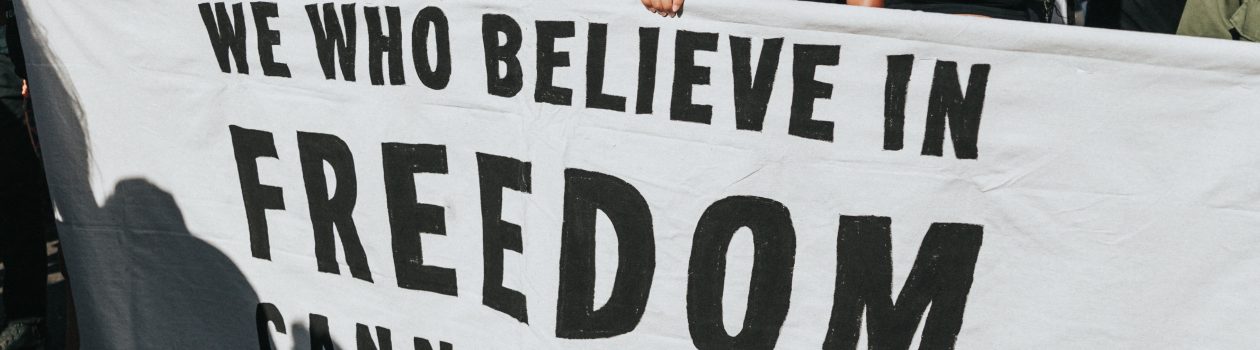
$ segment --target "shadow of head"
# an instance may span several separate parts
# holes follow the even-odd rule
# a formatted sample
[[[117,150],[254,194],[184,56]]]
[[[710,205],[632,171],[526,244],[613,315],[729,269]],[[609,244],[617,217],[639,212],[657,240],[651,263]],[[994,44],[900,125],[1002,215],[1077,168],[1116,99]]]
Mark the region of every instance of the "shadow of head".
[[[88,119],[67,68],[47,45],[51,42],[39,20],[27,16],[26,4],[20,1],[16,5],[17,19],[25,30],[22,35],[30,76],[30,86],[40,133],[51,194],[60,218],[59,227],[75,300],[83,349],[246,349],[258,346],[254,317],[259,298],[238,267],[219,248],[196,237],[186,225],[184,213],[171,193],[145,179],[134,178],[119,181],[102,205],[98,205],[92,186],[93,163],[111,160],[92,158]]]
[[[121,348],[154,349],[251,348],[257,346],[254,311],[258,303],[258,297],[237,266],[217,248],[191,234],[185,223],[182,211],[170,193],[145,180],[128,179],[119,182],[99,210],[98,220],[92,226],[76,226],[65,237],[74,243],[67,256],[77,256],[73,278],[84,344],[89,347],[95,344]]]

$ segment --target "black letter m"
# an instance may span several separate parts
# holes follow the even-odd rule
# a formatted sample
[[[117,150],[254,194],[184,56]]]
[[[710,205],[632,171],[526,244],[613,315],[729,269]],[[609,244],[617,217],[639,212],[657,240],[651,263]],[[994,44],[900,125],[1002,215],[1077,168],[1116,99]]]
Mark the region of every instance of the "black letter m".
[[[840,220],[835,301],[824,349],[856,349],[863,312],[866,311],[869,349],[908,349],[921,319],[927,314],[919,349],[952,349],[961,327],[964,308],[973,279],[975,266],[982,239],[983,229],[980,225],[951,223],[934,223],[924,237],[913,267],[895,303],[892,298],[891,232],[889,218],[872,216],[842,216]]]

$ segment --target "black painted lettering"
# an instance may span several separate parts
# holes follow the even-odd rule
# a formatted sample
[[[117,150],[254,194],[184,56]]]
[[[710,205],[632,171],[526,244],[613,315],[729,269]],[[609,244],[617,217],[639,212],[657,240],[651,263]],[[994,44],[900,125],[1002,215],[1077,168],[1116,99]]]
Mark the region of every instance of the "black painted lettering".
[[[371,84],[376,85],[384,85],[383,66],[383,55],[388,52],[388,59],[389,81],[391,85],[401,85],[405,83],[405,76],[402,64],[402,43],[401,24],[399,8],[395,6],[385,6],[386,22],[388,34],[383,33],[379,7],[364,7],[364,13],[368,31],[369,57],[369,72]]]
[[[357,183],[352,153],[344,141],[334,135],[302,132],[298,131],[297,136],[300,161],[304,180],[314,235],[315,251],[319,271],[336,274],[340,273],[336,258],[334,236],[340,235],[346,261],[349,266],[353,277],[370,282],[372,278],[363,247],[359,239],[352,215],[357,198]],[[336,181],[336,193],[329,197],[326,176],[324,169],[325,162],[331,167]]]
[[[414,175],[418,173],[445,174],[449,171],[445,146],[424,144],[383,143],[382,148],[382,159],[395,269],[398,286],[406,289],[421,290],[453,296],[457,296],[457,277],[456,270],[424,264],[422,245],[420,234],[446,235],[445,211],[443,207],[431,204],[418,203]]]
[[[920,349],[952,349],[962,324],[963,312],[973,279],[975,265],[982,241],[983,229],[980,225],[949,223],[934,223],[924,238],[911,271],[895,303],[892,299],[891,218],[871,216],[841,216],[839,231],[836,288],[831,320],[823,348],[829,350],[856,349],[864,309],[866,318],[869,349],[908,349],[925,311],[927,316],[920,343]]]
[[[256,28],[260,62],[264,75],[269,76],[290,77],[290,71],[286,63],[275,62],[273,47],[281,44],[281,39],[280,32],[269,28],[268,18],[278,18],[278,9],[276,3],[268,2],[252,2],[251,7]]]
[[[706,66],[696,66],[695,61],[695,51],[702,51],[716,52],[717,48],[718,34],[686,31],[678,31],[675,41],[675,67],[671,101],[670,116],[672,120],[709,124],[712,116],[712,105],[693,104],[693,85],[708,85],[710,81],[710,68]]]
[[[202,3],[198,5],[201,16],[209,37],[210,42],[221,70],[225,73],[230,73],[231,69],[228,55],[230,53],[235,62],[238,73],[248,74],[248,68],[246,53],[246,27],[242,3],[232,4],[232,13],[229,14],[224,3],[217,2],[212,10],[210,3]]]
[[[392,350],[392,338],[390,329],[379,326],[375,327],[378,340],[374,343],[369,327],[363,324],[356,324],[356,340],[357,350]]]
[[[322,23],[318,5],[312,4],[305,6],[314,36],[317,54],[322,69],[326,79],[336,79],[336,69],[334,61],[339,63],[344,81],[355,81],[356,28],[357,24],[354,3],[341,5],[341,10],[344,21],[338,20],[334,3],[324,3]]]
[[[570,63],[569,52],[556,52],[555,47],[556,39],[574,37],[575,33],[574,23],[570,21],[536,21],[537,45],[536,68],[537,76],[534,101],[558,105],[571,105],[572,90],[568,88],[554,86],[554,69],[558,67],[568,67]]]
[[[603,91],[605,74],[605,60],[607,45],[607,24],[599,23],[589,23],[586,80],[586,107],[617,111],[621,112],[625,111],[626,97],[608,94]]]
[[[651,214],[648,205],[637,189],[614,176],[577,169],[565,169],[565,194],[561,244],[556,332],[557,337],[569,339],[607,338],[627,333],[636,328],[645,310],[655,268],[655,249]],[[618,266],[610,298],[602,308],[594,310],[595,262],[595,231],[597,214],[601,210],[612,223],[618,240]]]
[[[833,66],[838,65],[840,47],[833,45],[812,45],[796,44],[794,48],[793,79],[794,86],[791,104],[789,128],[789,134],[800,137],[831,142],[833,138],[833,122],[812,119],[815,100],[820,98],[828,99],[832,96],[833,84],[820,82],[814,79],[817,66]]]
[[[511,158],[481,153],[477,153],[483,234],[484,279],[483,288],[483,304],[513,317],[523,323],[528,323],[526,297],[521,292],[503,287],[504,269],[504,249],[523,254],[523,245],[520,226],[502,220],[503,189],[509,189],[529,194],[531,190],[531,164]]]
[[[513,97],[521,90],[523,82],[523,76],[521,64],[517,55],[521,48],[522,42],[521,28],[517,22],[509,16],[502,14],[484,14],[482,24],[482,31],[487,77],[487,91],[491,94],[504,97]],[[506,72],[500,72],[499,63],[506,65]],[[500,32],[505,36],[505,40],[501,43],[499,36]]]
[[[908,86],[911,76],[914,60],[914,55],[891,55],[887,57],[888,66],[885,90],[885,97],[884,114],[885,118],[883,150],[901,150],[903,146],[904,130],[905,108]]]
[[[312,350],[341,350],[335,348],[330,335],[328,327],[328,318],[322,315],[311,313],[309,316],[310,331],[309,338],[309,342]]]
[[[440,8],[430,6],[423,9],[419,12],[413,23],[412,34],[412,46],[413,62],[420,81],[426,86],[432,89],[439,90],[443,89],[448,85],[451,74],[451,55],[449,39],[449,22]],[[436,65],[430,64],[428,41],[430,27],[433,27],[433,33],[437,48]]]
[[[768,39],[763,40],[762,48],[758,61],[758,66],[754,77],[752,73],[751,62],[751,39],[731,35],[730,41],[733,70],[734,98],[737,129],[746,130],[761,131],[766,113],[778,66],[779,58],[784,40],[780,38]]]
[[[699,349],[774,349],[787,314],[794,268],[796,240],[788,209],[780,203],[766,198],[746,196],[734,196],[717,201],[706,210],[698,223],[693,242],[689,268],[687,299],[688,323],[693,344]],[[754,256],[747,307],[743,325],[739,333],[733,336],[727,334],[723,325],[722,297],[724,292],[727,253],[734,234],[742,227],[750,228],[754,243]]]
[[[269,231],[265,214],[267,209],[280,210],[285,209],[281,188],[260,184],[258,169],[256,159],[261,157],[278,158],[272,134],[268,132],[243,128],[230,124],[230,131],[246,217],[249,230],[252,255],[256,258],[270,260]]]
[[[433,346],[431,344],[429,340],[423,338],[415,337],[413,340],[413,346],[415,350],[433,350]],[[439,350],[453,350],[454,348],[452,344],[444,341],[439,341]]]
[[[983,107],[990,65],[986,64],[978,64],[972,65],[965,96],[961,89],[957,72],[957,62],[938,61],[935,67],[928,108],[927,123],[921,155],[942,156],[945,125],[947,119],[955,156],[959,159],[977,159],[977,147],[979,126]]]
[[[277,332],[281,334],[286,334],[287,332],[284,318],[276,306],[270,303],[259,303],[256,308],[256,324],[259,347],[260,350],[272,350],[273,346],[269,324],[274,325]]]
[[[653,107],[657,66],[657,61],[659,41],[659,28],[639,28],[640,48],[635,114],[651,114]]]

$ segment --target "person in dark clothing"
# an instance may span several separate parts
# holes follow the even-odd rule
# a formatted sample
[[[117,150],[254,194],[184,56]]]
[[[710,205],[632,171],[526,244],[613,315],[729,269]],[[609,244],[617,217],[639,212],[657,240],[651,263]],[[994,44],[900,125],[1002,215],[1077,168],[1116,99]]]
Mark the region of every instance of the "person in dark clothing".
[[[884,6],[888,8],[910,10],[1011,20],[1064,24],[1074,24],[1073,14],[1076,10],[1076,0],[887,0]]]
[[[650,11],[657,14],[668,17],[675,17],[679,15],[682,9],[685,0],[641,0],[642,4]],[[869,7],[883,7],[884,0],[804,0],[804,1],[828,3],[841,4]]]
[[[1186,6],[1186,0],[1094,0],[1089,2],[1085,12],[1085,26],[1100,28],[1118,29],[1134,31],[1170,34],[1176,34],[1183,11]]]
[[[24,67],[18,70],[11,58],[13,53],[20,59],[20,52],[10,52],[11,46],[8,40],[2,40],[0,46],[0,89],[0,262],[4,263],[4,288],[3,301],[5,317],[0,333],[0,349],[42,349],[44,322],[46,315],[46,280],[47,272],[45,244],[45,231],[52,224],[51,205],[41,160],[38,156],[22,90]],[[0,30],[5,37],[16,36],[11,2],[5,0],[0,6],[4,11],[4,25]]]
[[[1122,5],[1120,1],[1110,0],[1091,0],[1087,2],[1085,10],[1085,26],[1090,27],[1110,29],[1120,29],[1120,22]]]
[[[4,291],[3,298],[7,325],[0,333],[0,348],[20,350],[22,344],[41,342],[39,331],[45,316],[46,284],[45,238],[44,233],[49,212],[48,193],[40,159],[36,154],[27,122],[21,119],[21,82],[11,70],[0,69],[0,119],[4,120],[0,126],[0,260],[5,264]],[[11,63],[7,57],[0,56],[0,65]],[[16,95],[17,107],[12,101]]]
[[[801,1],[816,2],[838,4],[857,6],[870,7],[883,7],[884,0],[817,0],[803,0]]]
[[[1040,3],[1040,1],[1021,0],[969,0],[965,1],[953,0],[888,0],[884,3],[886,8],[899,9],[951,14],[970,15],[1013,20],[1029,20],[1029,3]]]
[[[1192,36],[1254,42],[1260,42],[1260,0],[1187,0],[1177,31],[1178,35]]]

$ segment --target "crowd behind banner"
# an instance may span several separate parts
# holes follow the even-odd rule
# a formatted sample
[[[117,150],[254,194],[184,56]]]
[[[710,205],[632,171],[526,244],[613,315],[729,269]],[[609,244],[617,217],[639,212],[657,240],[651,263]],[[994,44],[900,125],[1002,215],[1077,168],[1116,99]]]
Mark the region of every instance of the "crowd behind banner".
[[[0,349],[34,349],[43,347],[45,332],[47,274],[46,237],[55,236],[53,214],[46,180],[38,149],[38,143],[25,84],[26,74],[25,63],[12,1],[0,1],[2,14],[0,30],[0,262],[3,266],[0,275],[3,280],[2,294],[3,306],[0,318]]]
[[[1256,23],[1260,16],[1260,4],[1253,0],[1018,0],[1014,3],[1024,2],[1033,21],[1082,25],[1089,27],[1226,39],[1252,41],[1260,40],[1260,27]],[[911,0],[910,3],[954,2],[953,1]],[[990,3],[986,1],[958,1],[962,3]]]
[[[3,265],[3,291],[4,307],[0,324],[0,350],[40,348],[45,341],[45,250],[45,236],[55,235],[52,208],[33,130],[34,125],[24,88],[25,68],[11,1],[2,1],[5,13],[3,33],[7,40],[0,43],[0,79],[0,260]],[[1250,41],[1260,40],[1260,0],[983,0],[849,0],[848,5],[879,7],[1038,22]],[[680,16],[685,10],[684,0],[641,0],[651,12],[665,16]],[[846,0],[809,0],[820,2],[846,4]],[[73,314],[68,320],[73,325]],[[694,2],[715,0],[689,0]]]
[[[1260,4],[1254,0],[993,0],[979,1],[933,0],[804,0],[809,1],[940,13],[1058,24],[1081,25],[1089,27],[1249,41],[1260,41]],[[645,6],[652,12],[667,16],[681,14],[684,0],[642,0]]]

